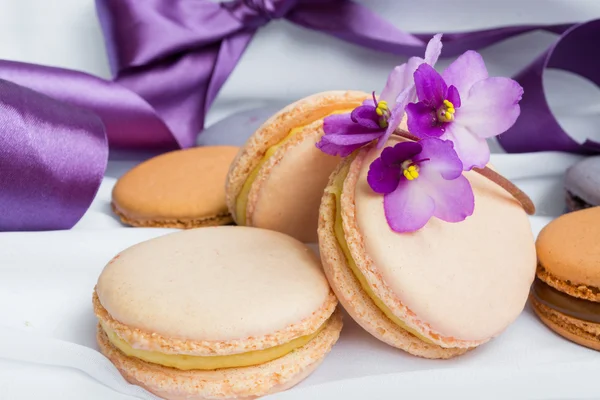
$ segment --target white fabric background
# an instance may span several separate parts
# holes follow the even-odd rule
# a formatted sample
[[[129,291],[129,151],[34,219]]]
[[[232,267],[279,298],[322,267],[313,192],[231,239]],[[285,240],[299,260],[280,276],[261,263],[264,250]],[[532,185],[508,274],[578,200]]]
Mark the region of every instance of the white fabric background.
[[[94,204],[73,231],[0,234],[0,399],[116,399],[151,398],[147,393],[124,382],[110,363],[95,350],[95,323],[91,307],[91,293],[100,270],[115,253],[131,245],[170,231],[122,227],[109,211],[110,191],[118,177],[149,154],[113,153],[106,176]],[[596,352],[574,345],[548,331],[527,309],[502,336],[457,360],[435,361],[414,358],[374,340],[348,318],[340,341],[320,368],[297,388],[271,398],[286,399],[492,398],[567,399],[600,398],[600,391],[596,383],[600,360]],[[373,52],[276,20],[260,31],[220,94],[207,120],[212,127],[199,139],[200,144],[241,143],[254,126],[247,123],[250,117],[262,118],[275,107],[321,90],[338,89],[380,90],[391,67],[404,61],[399,57]],[[92,0],[0,0],[0,58],[40,63],[83,70],[104,77],[110,76]],[[600,17],[600,3],[596,0],[439,0],[365,0],[361,1],[395,22],[399,27],[414,32],[453,31],[492,27],[506,24],[580,21]],[[562,177],[565,169],[581,157],[555,153],[510,155],[498,153],[491,159],[497,168],[531,195],[538,208],[538,215],[531,218],[534,233],[563,211]],[[547,94],[561,123],[578,141],[590,137],[600,139],[597,127],[600,91],[582,79],[563,73],[550,71],[546,77]],[[543,51],[553,41],[554,35],[534,32],[482,50],[491,74],[512,75]],[[270,111],[250,111],[213,125],[235,111],[246,110],[267,105]],[[444,60],[437,65],[442,68],[449,63]]]

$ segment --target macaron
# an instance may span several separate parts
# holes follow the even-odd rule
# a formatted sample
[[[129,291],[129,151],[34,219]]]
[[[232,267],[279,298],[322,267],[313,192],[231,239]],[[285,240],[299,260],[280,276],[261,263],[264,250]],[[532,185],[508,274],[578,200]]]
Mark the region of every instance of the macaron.
[[[595,207],[560,216],[541,230],[536,243],[538,258],[537,277],[532,288],[530,296],[532,307],[543,323],[560,335],[571,341],[596,350],[600,349],[600,207]]]
[[[227,204],[236,224],[275,230],[292,236],[303,242],[316,242],[319,207],[321,197],[330,175],[339,162],[341,158],[324,154],[315,147],[323,134],[323,118],[332,114],[349,112],[370,96],[366,93],[353,91],[332,91],[313,95],[298,101],[286,107],[267,120],[248,140],[240,150],[233,163],[227,177],[226,190]]]
[[[331,176],[322,200],[318,230],[321,255],[326,275],[340,302],[357,323],[379,340],[414,355],[427,358],[452,358],[485,343],[499,334],[516,319],[523,309],[535,274],[536,260],[534,241],[528,218],[521,205],[502,187],[472,171],[464,173],[474,191],[475,205],[473,214],[461,223],[448,223],[433,217],[419,230],[408,233],[397,233],[389,227],[384,213],[383,196],[374,192],[367,182],[368,167],[382,153],[376,147],[368,147],[360,150],[343,161]],[[400,139],[391,138],[385,146],[395,145]]]
[[[574,211],[600,205],[600,156],[596,156],[587,158],[573,165],[566,171],[564,184],[566,192],[566,203],[569,211]]]
[[[228,169],[239,148],[228,146],[215,146],[213,147],[200,147],[175,151],[163,154],[143,162],[129,171],[118,180],[112,192],[112,209],[124,224],[141,227],[192,228],[230,224],[233,220],[227,208],[224,187]]]
[[[181,231],[138,244],[120,253],[102,270],[93,295],[94,311],[99,320],[97,339],[100,350],[116,367],[127,381],[140,386],[164,399],[250,399],[284,390],[298,383],[315,370],[338,339],[342,325],[341,316],[336,310],[337,300],[329,287],[315,253],[298,241],[281,233],[253,228],[225,226]]]

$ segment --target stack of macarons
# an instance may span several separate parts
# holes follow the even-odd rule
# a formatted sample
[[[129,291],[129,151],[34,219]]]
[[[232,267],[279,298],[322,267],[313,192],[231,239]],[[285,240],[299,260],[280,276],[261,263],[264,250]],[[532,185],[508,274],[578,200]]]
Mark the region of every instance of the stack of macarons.
[[[363,147],[344,159],[321,152],[315,145],[324,134],[324,118],[360,107],[369,96],[364,92],[343,91],[316,94],[289,105],[265,122],[242,147],[203,147],[169,153],[142,163],[120,179],[113,192],[113,208],[125,223],[137,226],[196,228],[144,242],[117,255],[102,271],[93,295],[94,311],[99,320],[97,339],[100,348],[127,380],[167,399],[254,398],[286,389],[301,381],[317,367],[339,337],[342,324],[337,299],[353,319],[377,339],[416,356],[439,359],[453,358],[481,345],[500,334],[523,311],[535,273],[536,253],[529,221],[521,203],[502,186],[472,170],[462,174],[472,188],[476,206],[469,218],[457,224],[434,218],[414,232],[400,234],[391,229],[384,214],[383,198],[368,187],[368,166],[388,148],[409,139],[392,136],[382,148]],[[302,242],[319,242],[321,261]],[[241,226],[219,226],[233,221]]]
[[[532,307],[543,323],[560,335],[576,343],[600,351],[600,207],[594,207],[563,215],[550,223],[540,232],[536,243],[538,258],[537,277],[531,291],[531,299]]]

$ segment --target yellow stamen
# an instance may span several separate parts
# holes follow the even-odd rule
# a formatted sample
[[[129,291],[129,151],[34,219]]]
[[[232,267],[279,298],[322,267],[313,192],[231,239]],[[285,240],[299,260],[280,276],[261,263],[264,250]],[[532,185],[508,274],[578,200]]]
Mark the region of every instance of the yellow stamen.
[[[379,101],[376,108],[376,113],[380,116],[382,116],[383,115],[389,111],[389,109],[388,105],[386,101]]]
[[[404,169],[403,174],[409,181],[411,181],[417,178],[418,178],[419,174],[417,166],[413,165],[411,165],[407,167],[409,168]]]
[[[437,113],[438,119],[441,122],[450,122],[454,120],[454,115],[456,111],[454,107],[453,103],[446,99],[446,100],[443,101],[443,105],[439,108]]]

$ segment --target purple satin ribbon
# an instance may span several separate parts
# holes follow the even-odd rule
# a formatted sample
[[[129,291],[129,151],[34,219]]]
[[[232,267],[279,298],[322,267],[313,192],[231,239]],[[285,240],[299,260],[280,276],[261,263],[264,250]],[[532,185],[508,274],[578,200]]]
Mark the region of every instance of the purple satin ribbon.
[[[204,128],[204,117],[220,89],[234,68],[256,31],[271,20],[281,18],[309,29],[319,31],[358,45],[381,51],[404,55],[421,55],[430,34],[411,35],[398,29],[362,5],[346,0],[240,0],[224,3],[215,3],[209,0],[97,0],[97,9],[104,34],[114,80],[108,81],[78,71],[0,60],[0,78],[28,87],[63,102],[65,107],[75,107],[92,111],[103,121],[109,143],[112,147],[173,149],[194,146],[196,135]],[[546,62],[534,65],[520,76],[520,82],[526,89],[519,126],[503,135],[500,142],[510,151],[528,151],[547,149],[538,142],[552,141],[557,150],[564,144],[565,151],[591,151],[592,146],[588,144],[585,150],[564,139],[547,139],[551,136],[566,136],[547,109],[539,108],[540,101],[534,91],[544,68],[554,64]],[[572,26],[572,24],[519,26],[444,35],[444,56],[454,56],[468,49],[477,49],[519,34],[539,29],[564,35],[561,39],[572,43],[581,29],[584,36],[592,35],[598,24]],[[95,129],[77,129],[78,134],[69,133],[62,120],[47,114],[44,123],[30,126],[43,137],[43,129],[61,132],[72,141],[85,143],[99,157],[104,157],[104,162],[77,163],[77,157],[68,158],[74,164],[72,169],[55,169],[64,175],[50,175],[58,181],[53,187],[67,189],[61,184],[81,180],[82,170],[94,185],[100,184],[96,178],[104,173],[107,152],[106,143],[89,146],[89,138],[98,136]],[[11,216],[12,224],[0,219],[0,230],[19,229],[59,229],[71,227],[81,216],[87,207],[45,208],[46,212],[56,214],[48,219],[51,223],[38,225],[30,212],[5,201],[0,203]],[[40,171],[40,159],[27,156],[27,149],[23,149],[24,166],[5,163],[0,171],[0,183],[6,176],[11,177],[7,199],[30,201],[26,190],[16,189],[19,175],[23,170]],[[46,192],[46,198],[52,198],[51,204],[75,203],[89,205],[91,198],[75,192],[69,201],[57,192]],[[64,154],[80,148],[81,144],[74,143],[62,147],[63,158],[46,157],[41,166],[52,171],[52,164],[66,161]],[[532,132],[529,113],[547,122],[543,138]],[[19,132],[10,129],[0,134],[6,142],[18,143]],[[569,54],[569,48],[560,53],[558,44],[548,57],[556,62]],[[41,143],[37,153],[58,154]],[[19,150],[15,147],[10,157],[17,158]],[[35,112],[22,105],[24,113]],[[5,157],[4,150],[0,148],[0,156]],[[14,221],[23,221],[19,226],[14,225]],[[5,118],[4,125],[12,123]],[[29,144],[36,147],[36,140]]]
[[[3,230],[43,230],[71,228],[87,210],[100,185],[106,165],[108,153],[106,137],[102,122],[94,113],[68,105],[8,81],[0,80],[0,112],[2,116],[0,139],[0,222]]]
[[[514,126],[508,131],[498,137],[499,143],[508,153],[515,153],[545,151],[562,151],[583,154],[592,154],[600,152],[600,143],[587,139],[582,145],[572,139],[561,127],[550,109],[546,97],[543,85],[543,73],[548,68],[560,69],[580,75],[600,86],[600,60],[593,51],[600,36],[600,20],[594,20],[586,23],[574,25],[565,31],[553,46],[527,67],[517,74],[515,78],[524,88],[524,94],[521,104],[522,111]]]

